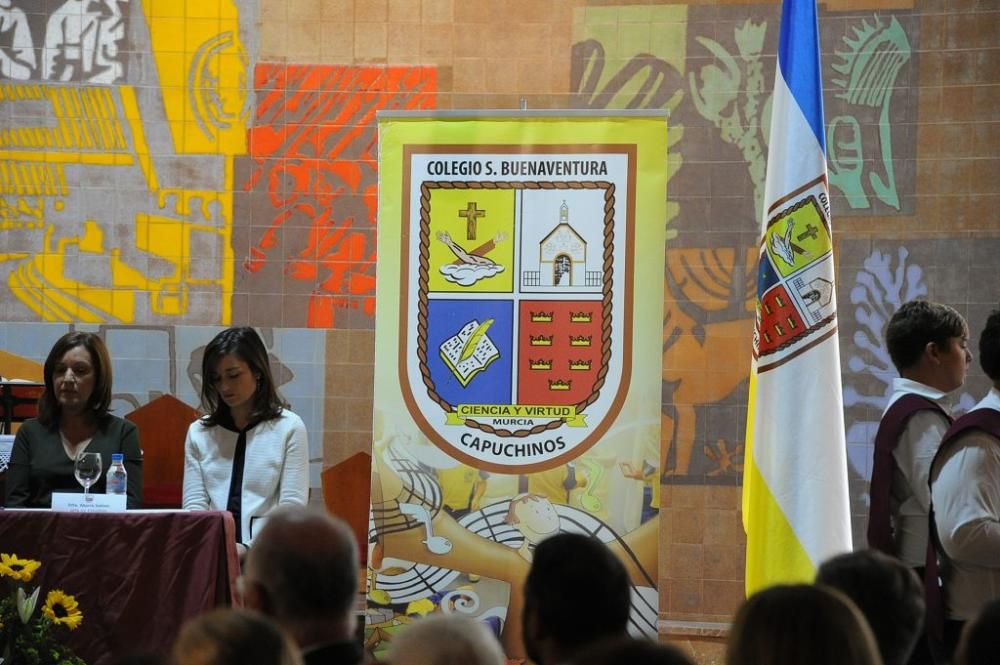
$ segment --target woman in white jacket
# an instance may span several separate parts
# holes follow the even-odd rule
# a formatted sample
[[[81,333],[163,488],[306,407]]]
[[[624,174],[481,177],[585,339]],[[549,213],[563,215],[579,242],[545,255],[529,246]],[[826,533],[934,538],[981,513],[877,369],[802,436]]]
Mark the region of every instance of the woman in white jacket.
[[[183,508],[191,510],[229,510],[235,519],[238,548],[242,554],[259,531],[267,514],[278,506],[288,504],[306,505],[308,498],[308,435],[301,418],[289,410],[277,393],[264,344],[252,327],[236,327],[220,332],[207,346],[203,357],[201,401],[202,409],[207,415],[192,423],[186,437],[183,494]]]

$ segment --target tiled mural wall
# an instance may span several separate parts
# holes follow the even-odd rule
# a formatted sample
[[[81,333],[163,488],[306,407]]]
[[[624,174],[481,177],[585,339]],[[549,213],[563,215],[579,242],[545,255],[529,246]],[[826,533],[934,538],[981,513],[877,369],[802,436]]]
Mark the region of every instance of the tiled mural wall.
[[[675,629],[728,620],[743,593],[739,504],[754,284],[753,273],[780,8],[777,2],[613,0],[509,0],[500,5],[481,0],[6,0],[0,3],[0,294],[0,350],[38,360],[58,333],[77,323],[103,332],[113,349],[123,409],[167,391],[194,405],[190,357],[220,326],[248,323],[262,328],[276,361],[289,369],[285,392],[311,428],[314,489],[321,470],[367,448],[371,430],[377,162],[374,116],[379,109],[535,108],[590,109],[658,108],[671,110],[663,348],[661,613]],[[1000,185],[1000,6],[979,0],[832,0],[821,5],[827,137],[838,265],[843,373],[856,540],[862,542],[872,436],[893,372],[881,340],[886,318],[899,303],[918,294],[951,303],[968,317],[974,337],[1000,296]],[[960,401],[968,407],[987,385],[975,366]],[[716,647],[692,640],[705,663],[716,657]]]

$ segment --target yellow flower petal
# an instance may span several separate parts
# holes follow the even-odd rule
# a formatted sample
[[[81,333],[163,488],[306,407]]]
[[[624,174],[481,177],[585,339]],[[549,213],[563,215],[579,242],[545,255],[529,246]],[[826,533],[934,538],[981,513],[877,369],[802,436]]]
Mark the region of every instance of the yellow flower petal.
[[[24,582],[29,582],[33,578],[35,573],[41,566],[41,562],[29,559],[19,559],[17,555],[9,554],[0,554],[0,576],[6,576]]]
[[[58,625],[64,625],[71,629],[75,629],[82,623],[83,615],[75,598],[58,589],[54,589],[48,593],[42,612],[49,620]]]

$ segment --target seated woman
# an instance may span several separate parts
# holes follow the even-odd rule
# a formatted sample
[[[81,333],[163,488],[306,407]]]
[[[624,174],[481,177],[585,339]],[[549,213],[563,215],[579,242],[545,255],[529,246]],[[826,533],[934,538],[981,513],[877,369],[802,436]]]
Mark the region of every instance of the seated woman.
[[[229,328],[218,334],[207,346],[203,357],[201,401],[203,410],[209,414],[190,425],[186,439],[182,507],[191,510],[227,510],[234,515],[239,548],[241,555],[263,525],[263,518],[278,505],[292,504],[305,505],[308,499],[308,442],[304,422],[286,407],[277,394],[264,344],[253,328]]]
[[[82,488],[74,477],[74,463],[80,452],[95,452],[101,455],[103,472],[90,491],[105,492],[106,474],[113,453],[123,453],[127,477],[127,508],[141,508],[143,483],[142,456],[137,428],[134,424],[109,413],[112,390],[112,368],[108,351],[100,337],[90,332],[70,332],[60,338],[51,349],[44,365],[45,389],[39,401],[39,417],[24,422],[16,434],[6,481],[6,507],[50,508],[52,492],[81,492]]]

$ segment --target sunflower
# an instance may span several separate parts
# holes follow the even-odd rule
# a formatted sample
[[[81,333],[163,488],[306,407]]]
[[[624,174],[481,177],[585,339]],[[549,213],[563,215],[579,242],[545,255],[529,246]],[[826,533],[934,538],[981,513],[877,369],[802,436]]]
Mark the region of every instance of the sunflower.
[[[41,562],[29,559],[19,559],[17,555],[9,554],[0,554],[0,576],[6,576],[24,582],[30,582],[35,573],[41,566]]]
[[[82,622],[84,614],[79,610],[77,601],[73,596],[65,594],[62,590],[54,589],[47,594],[46,601],[42,611],[45,616],[55,624],[61,624],[75,630]]]

